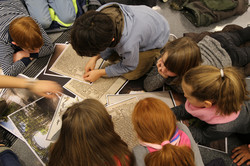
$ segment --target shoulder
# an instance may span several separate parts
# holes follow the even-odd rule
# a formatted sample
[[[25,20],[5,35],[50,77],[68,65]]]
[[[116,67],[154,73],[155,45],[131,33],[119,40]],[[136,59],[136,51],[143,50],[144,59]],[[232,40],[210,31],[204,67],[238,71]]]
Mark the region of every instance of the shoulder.
[[[195,165],[203,166],[204,164],[202,160],[202,158],[197,144],[194,140],[192,135],[189,129],[185,124],[178,122],[177,121],[177,125],[180,130],[181,130],[189,137],[191,145],[191,148],[194,153],[195,163]]]
[[[133,154],[135,158],[135,162],[134,165],[137,166],[145,166],[144,157],[145,159],[145,157],[149,152],[146,147],[145,147],[141,145],[138,145],[134,147],[132,151]]]
[[[138,145],[136,146],[132,149],[133,154],[134,153],[145,154],[149,153],[148,149],[145,147],[141,145]]]

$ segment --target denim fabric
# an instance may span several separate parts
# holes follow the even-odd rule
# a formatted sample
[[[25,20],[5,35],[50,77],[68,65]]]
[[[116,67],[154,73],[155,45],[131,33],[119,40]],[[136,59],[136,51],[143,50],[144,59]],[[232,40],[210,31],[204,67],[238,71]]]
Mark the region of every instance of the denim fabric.
[[[0,165],[3,166],[21,166],[20,162],[19,162],[18,158],[14,152],[8,149],[0,153]]]

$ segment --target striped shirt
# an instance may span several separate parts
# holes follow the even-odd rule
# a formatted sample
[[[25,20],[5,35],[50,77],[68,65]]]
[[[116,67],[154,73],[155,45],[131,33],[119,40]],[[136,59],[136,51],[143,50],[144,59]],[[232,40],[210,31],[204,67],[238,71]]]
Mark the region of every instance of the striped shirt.
[[[15,47],[12,46],[10,37],[9,32],[9,24],[16,18],[24,16],[29,16],[29,15],[26,9],[20,0],[8,0],[4,1],[0,1],[0,54],[0,64],[3,71],[5,75],[17,76],[17,75],[23,71],[30,62],[30,58],[24,58],[15,62],[14,64],[13,60],[13,54],[16,52]],[[53,48],[54,48],[52,43],[51,40],[42,27],[39,23],[35,20],[39,26],[43,37],[44,44],[41,48],[39,52],[38,57],[41,57],[49,55],[53,53]]]

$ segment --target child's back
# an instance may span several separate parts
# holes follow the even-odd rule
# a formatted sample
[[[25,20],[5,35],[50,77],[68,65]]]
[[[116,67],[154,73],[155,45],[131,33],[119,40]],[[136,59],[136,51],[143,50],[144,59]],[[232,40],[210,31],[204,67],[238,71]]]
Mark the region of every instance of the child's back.
[[[128,166],[130,162],[131,154],[125,142],[121,140],[120,136],[114,131],[113,123],[110,116],[107,112],[104,106],[98,101],[94,99],[87,99],[82,102],[77,103],[67,109],[62,118],[62,126],[61,130],[60,135],[56,143],[52,145],[49,164],[51,166],[61,166],[76,165],[80,166],[93,165],[111,165]]]
[[[188,71],[183,77],[182,86],[184,94],[187,99],[186,104],[173,108],[173,110],[178,119],[187,119],[195,117],[207,123],[205,128],[189,127],[196,141],[200,143],[205,144],[211,141],[223,138],[229,136],[233,133],[241,133],[243,134],[250,133],[250,102],[247,96],[248,94],[244,77],[236,68],[228,67],[221,69],[211,66],[199,66]]]
[[[189,165],[194,165],[194,159],[196,164],[203,165],[199,151],[197,146],[192,139],[192,136],[188,130],[183,124],[177,123],[180,128],[176,126],[176,119],[174,115],[168,106],[162,101],[158,99],[152,98],[147,98],[138,102],[136,106],[132,115],[132,120],[134,127],[139,139],[140,145],[136,146],[133,150],[135,157],[136,165],[174,165],[178,166]],[[194,155],[191,148],[195,150],[195,160]],[[179,129],[185,129],[185,132]]]

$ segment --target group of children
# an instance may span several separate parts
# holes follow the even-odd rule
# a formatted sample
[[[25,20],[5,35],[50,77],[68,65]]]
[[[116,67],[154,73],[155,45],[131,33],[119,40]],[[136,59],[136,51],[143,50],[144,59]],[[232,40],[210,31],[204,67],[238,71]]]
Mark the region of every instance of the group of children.
[[[250,116],[248,92],[246,88],[245,77],[236,67],[243,67],[250,62],[250,47],[239,47],[243,42],[250,41],[250,27],[235,31],[206,36],[198,43],[187,37],[183,37],[167,43],[170,31],[167,20],[151,8],[144,6],[131,6],[115,3],[110,3],[102,6],[96,11],[89,11],[75,20],[71,32],[71,45],[80,56],[92,56],[85,68],[83,79],[92,82],[105,75],[109,77],[122,76],[130,80],[135,80],[148,73],[144,83],[145,91],[153,91],[167,84],[170,88],[178,93],[182,93],[186,98],[186,103],[171,109],[159,99],[151,98],[146,98],[138,102],[133,111],[132,118],[134,129],[138,136],[140,144],[130,151],[127,145],[114,130],[114,126],[111,118],[104,107],[99,101],[92,99],[87,99],[68,108],[62,118],[62,126],[60,135],[56,143],[51,146],[49,165],[153,165],[199,165],[203,165],[196,142],[202,144],[206,144],[212,141],[227,137],[234,133],[250,134]],[[0,61],[4,74],[15,76],[19,73],[35,58],[51,54],[53,50],[53,45],[45,32],[38,22],[31,18],[18,0],[11,0],[14,2],[0,1],[0,13],[1,17],[0,30]],[[206,124],[201,127],[187,127],[176,120],[196,118]],[[110,61],[111,65],[103,69],[94,70],[96,62],[99,58]],[[13,11],[5,14],[9,10]]]

